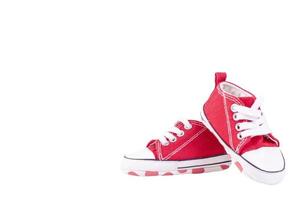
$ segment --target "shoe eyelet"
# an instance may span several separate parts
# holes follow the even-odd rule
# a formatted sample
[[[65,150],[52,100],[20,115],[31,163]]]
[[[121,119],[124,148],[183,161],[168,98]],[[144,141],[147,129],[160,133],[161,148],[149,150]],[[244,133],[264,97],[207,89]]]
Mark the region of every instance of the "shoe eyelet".
[[[235,112],[233,115],[233,119],[234,121],[238,121],[237,114]]]
[[[172,143],[177,141],[177,138],[174,137],[174,138],[169,141],[172,142]]]
[[[183,127],[187,130],[190,130],[192,127],[192,125],[188,125],[190,126],[185,126]]]
[[[236,107],[237,105],[236,104],[232,104],[231,106],[231,110],[232,112],[236,112]]]
[[[240,125],[237,123],[235,127],[236,130],[239,131],[240,131]]]
[[[241,134],[239,133],[238,132],[237,137],[240,141],[241,140],[243,139]]]
[[[185,135],[185,133],[186,132],[182,131],[178,134],[178,137],[181,137]]]

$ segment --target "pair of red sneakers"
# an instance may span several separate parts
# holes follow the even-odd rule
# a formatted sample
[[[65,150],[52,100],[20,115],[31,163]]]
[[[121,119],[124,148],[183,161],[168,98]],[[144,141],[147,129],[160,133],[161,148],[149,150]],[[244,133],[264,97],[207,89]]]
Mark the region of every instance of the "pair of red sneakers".
[[[145,149],[136,153],[124,156],[122,163],[122,170],[130,175],[141,176],[148,176],[202,173],[227,169],[230,165],[232,160],[241,172],[256,181],[268,184],[275,184],[281,181],[284,176],[285,168],[285,160],[279,148],[279,142],[272,134],[268,126],[259,101],[253,94],[230,82],[226,81],[226,73],[215,73],[215,88],[207,101],[204,105],[201,114],[202,122],[194,120],[182,120],[176,123],[175,126],[160,139],[150,141]]]

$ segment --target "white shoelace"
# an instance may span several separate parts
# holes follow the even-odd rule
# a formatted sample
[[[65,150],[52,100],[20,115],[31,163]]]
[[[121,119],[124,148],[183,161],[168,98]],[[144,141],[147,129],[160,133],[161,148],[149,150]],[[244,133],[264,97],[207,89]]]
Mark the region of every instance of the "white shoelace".
[[[272,132],[269,128],[265,118],[261,110],[261,104],[260,102],[257,98],[251,107],[251,108],[235,104],[231,105],[231,109],[234,113],[232,118],[236,121],[241,120],[248,120],[245,122],[240,122],[236,123],[236,130],[239,131],[238,135],[236,136],[240,139],[242,139],[249,136],[266,135]]]
[[[166,146],[169,145],[169,142],[176,142],[177,138],[177,137],[181,137],[184,136],[185,132],[174,126],[160,138],[159,139],[162,145]],[[183,120],[178,121],[181,122],[184,124],[184,128],[187,129],[191,129],[192,127],[192,126],[188,120],[185,119]]]

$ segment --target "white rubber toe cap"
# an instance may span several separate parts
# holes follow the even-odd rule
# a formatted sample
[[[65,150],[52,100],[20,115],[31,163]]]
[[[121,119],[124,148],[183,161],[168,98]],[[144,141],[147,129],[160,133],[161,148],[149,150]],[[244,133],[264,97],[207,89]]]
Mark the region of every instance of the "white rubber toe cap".
[[[253,150],[242,154],[242,157],[248,161],[253,165],[262,170],[270,172],[275,172],[284,170],[285,166],[285,162],[282,154],[279,148],[277,147],[263,147],[256,150]]]
[[[152,151],[147,148],[146,148],[142,150],[134,153],[132,154],[125,155],[126,158],[133,159],[155,159],[155,157]]]

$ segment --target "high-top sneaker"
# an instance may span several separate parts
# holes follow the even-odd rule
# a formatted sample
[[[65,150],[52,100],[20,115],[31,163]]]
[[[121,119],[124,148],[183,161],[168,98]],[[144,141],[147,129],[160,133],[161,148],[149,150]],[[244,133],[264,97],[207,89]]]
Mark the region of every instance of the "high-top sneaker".
[[[235,163],[239,170],[254,180],[268,184],[276,184],[283,178],[285,169],[285,160],[279,148],[279,142],[273,135],[267,124],[265,117],[262,110],[260,101],[251,93],[232,83],[226,81],[226,73],[215,73],[215,87],[212,93],[203,108],[202,117],[204,123],[217,138]]]
[[[121,167],[124,172],[130,175],[141,176],[175,175],[178,174],[195,174],[207,172],[223,170],[228,168],[230,166],[231,162],[223,147],[213,135],[201,122],[193,120],[183,120],[176,123],[175,126],[160,139],[150,141],[144,150],[124,156]]]

